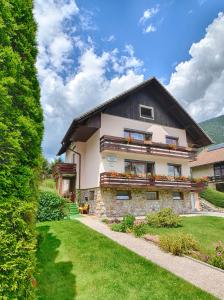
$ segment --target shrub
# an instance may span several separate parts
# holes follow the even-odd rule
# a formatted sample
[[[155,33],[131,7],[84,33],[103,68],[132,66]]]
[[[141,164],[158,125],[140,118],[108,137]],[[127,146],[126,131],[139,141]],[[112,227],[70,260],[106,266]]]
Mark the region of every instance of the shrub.
[[[144,223],[140,223],[133,226],[133,232],[136,237],[140,237],[146,234],[147,232],[147,224]]]
[[[206,189],[200,193],[200,196],[206,200],[210,202],[214,205],[218,207],[220,207],[224,208],[224,194],[223,192],[215,191],[217,190],[210,188],[208,188]]]
[[[215,250],[215,254],[212,255],[209,260],[209,263],[219,268],[224,269],[224,245],[221,241],[216,245]]]
[[[159,245],[162,249],[175,255],[191,254],[193,250],[194,251],[198,251],[199,250],[199,246],[197,242],[192,235],[186,233],[182,233],[178,232],[180,233],[170,234],[160,236],[159,243]]]
[[[64,218],[67,214],[67,207],[65,199],[61,197],[57,194],[53,192],[40,192],[40,198],[39,205],[37,213],[37,220],[41,222],[43,221],[60,220]]]
[[[119,222],[121,223],[116,223],[112,224],[111,228],[113,231],[120,232],[127,232],[127,229],[123,222]]]
[[[121,222],[113,224],[111,227],[111,228],[113,231],[124,232],[130,232],[133,228],[134,223],[135,219],[135,217],[131,215],[128,215],[124,216]]]
[[[127,228],[132,229],[134,224],[135,218],[133,215],[126,215],[125,217],[124,215],[122,222],[125,226]]]
[[[152,213],[148,215],[147,216],[147,222],[150,226],[155,227],[176,227],[181,226],[181,219],[178,215],[173,212],[171,208],[166,208],[156,213]]]

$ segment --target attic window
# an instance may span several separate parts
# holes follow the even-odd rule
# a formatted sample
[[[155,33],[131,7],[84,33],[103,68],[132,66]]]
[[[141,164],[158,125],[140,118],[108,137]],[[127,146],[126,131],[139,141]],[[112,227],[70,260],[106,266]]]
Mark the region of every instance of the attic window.
[[[141,104],[139,108],[140,112],[140,117],[143,118],[150,119],[154,119],[154,112],[153,108],[148,106],[142,105]]]

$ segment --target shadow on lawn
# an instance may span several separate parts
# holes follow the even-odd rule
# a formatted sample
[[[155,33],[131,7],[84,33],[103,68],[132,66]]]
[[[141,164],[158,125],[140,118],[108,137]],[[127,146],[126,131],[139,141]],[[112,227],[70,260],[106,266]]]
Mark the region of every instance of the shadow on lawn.
[[[66,300],[74,300],[76,297],[76,282],[74,274],[71,273],[73,266],[71,262],[55,262],[59,252],[58,249],[61,243],[59,239],[49,231],[50,227],[48,226],[40,226],[38,229],[39,234],[38,243],[39,244],[37,254],[38,272],[37,276],[38,288],[38,299],[44,300],[48,300],[52,299],[57,300],[61,299]]]

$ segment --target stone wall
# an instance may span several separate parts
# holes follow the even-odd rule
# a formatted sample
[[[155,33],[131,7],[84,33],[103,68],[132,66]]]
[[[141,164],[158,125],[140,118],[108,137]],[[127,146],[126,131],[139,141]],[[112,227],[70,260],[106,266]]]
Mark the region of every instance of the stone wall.
[[[88,200],[90,207],[90,214],[96,215],[100,217],[120,217],[126,214],[132,214],[136,216],[143,216],[149,213],[149,212],[158,211],[164,208],[168,207],[172,208],[175,212],[180,213],[188,213],[192,212],[191,201],[191,192],[183,192],[184,200],[172,200],[172,191],[159,191],[159,200],[147,200],[146,195],[146,190],[131,190],[131,196],[132,196],[130,200],[116,200],[116,189],[110,189],[96,188],[88,190],[81,190],[81,199],[85,199],[89,195],[89,191],[94,191],[94,200]]]

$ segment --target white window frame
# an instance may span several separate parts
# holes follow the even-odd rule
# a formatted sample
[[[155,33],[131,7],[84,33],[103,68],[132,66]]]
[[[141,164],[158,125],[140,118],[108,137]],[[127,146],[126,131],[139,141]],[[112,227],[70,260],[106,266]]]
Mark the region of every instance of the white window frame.
[[[139,113],[141,118],[147,119],[154,120],[154,111],[153,107],[148,106],[140,104],[139,107]],[[151,109],[152,113],[152,117],[148,117],[144,116],[141,115],[141,108],[144,108]]]

